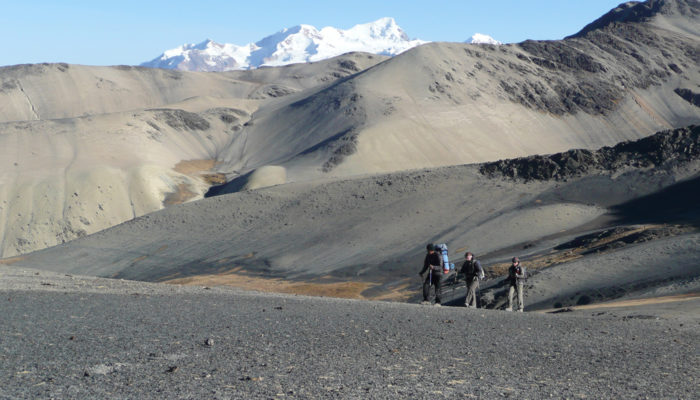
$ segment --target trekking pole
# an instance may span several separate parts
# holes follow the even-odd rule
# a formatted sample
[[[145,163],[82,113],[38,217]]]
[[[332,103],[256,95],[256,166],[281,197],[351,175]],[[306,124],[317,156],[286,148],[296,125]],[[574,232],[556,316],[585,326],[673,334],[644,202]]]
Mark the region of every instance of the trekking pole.
[[[454,298],[454,293],[457,286],[458,285],[459,273],[455,270],[454,282],[453,283],[452,297]]]
[[[429,286],[428,301],[430,301],[430,293],[432,286],[432,265],[430,265],[429,274]]]
[[[481,303],[479,294],[480,292],[480,284],[479,284],[476,289],[474,294],[475,298],[476,309],[477,308],[481,308]],[[477,280],[480,280],[478,277]]]

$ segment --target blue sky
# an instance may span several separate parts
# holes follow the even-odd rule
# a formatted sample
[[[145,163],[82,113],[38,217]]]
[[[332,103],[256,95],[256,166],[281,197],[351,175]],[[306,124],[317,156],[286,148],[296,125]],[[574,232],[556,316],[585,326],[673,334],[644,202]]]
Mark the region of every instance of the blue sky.
[[[503,42],[518,42],[528,39],[560,39],[573,33],[619,4],[622,0],[463,0],[401,1],[387,0],[317,1],[297,0],[235,1],[206,0],[188,1],[134,0],[108,1],[92,0],[60,1],[4,0],[0,12],[0,65],[46,62],[66,62],[76,64],[99,65],[136,64],[153,59],[164,51],[186,43],[197,43],[209,38],[221,43],[248,44],[285,28],[300,24],[308,24],[321,28],[326,26],[347,29],[358,23],[367,23],[383,17],[393,17],[410,37],[432,41],[464,41],[476,32],[487,34]]]

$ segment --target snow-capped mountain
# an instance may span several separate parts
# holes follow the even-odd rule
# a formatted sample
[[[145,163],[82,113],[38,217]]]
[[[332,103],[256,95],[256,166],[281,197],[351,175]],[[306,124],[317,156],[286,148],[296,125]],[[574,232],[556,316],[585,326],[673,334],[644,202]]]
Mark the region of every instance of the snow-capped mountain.
[[[485,44],[500,45],[503,43],[499,41],[491,37],[491,36],[479,33],[475,33],[474,35],[465,41],[465,43],[478,44]]]
[[[257,42],[241,46],[230,44],[220,44],[210,40],[197,44],[189,44],[164,52],[161,56],[140,65],[148,67],[196,71],[220,71],[257,68],[263,66],[277,66],[295,63],[318,61],[354,51],[359,51],[392,56],[427,42],[420,40],[410,40],[404,31],[398,26],[393,18],[383,18],[374,22],[357,25],[347,30],[343,30],[331,27],[326,27],[320,30],[310,25],[300,25],[280,31]]]

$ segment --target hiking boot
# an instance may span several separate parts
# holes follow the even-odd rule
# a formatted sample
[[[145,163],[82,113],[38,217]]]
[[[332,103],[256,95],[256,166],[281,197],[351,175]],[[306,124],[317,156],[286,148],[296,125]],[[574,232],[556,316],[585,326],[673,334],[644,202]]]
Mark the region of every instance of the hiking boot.
[[[434,306],[441,306],[441,303],[434,303]]]
[[[424,305],[429,305],[431,304],[430,301],[424,300],[419,304]]]
[[[510,312],[514,311],[511,309],[513,308],[506,308],[505,311]]]
[[[524,312],[524,310],[522,309],[518,309],[518,312]]]

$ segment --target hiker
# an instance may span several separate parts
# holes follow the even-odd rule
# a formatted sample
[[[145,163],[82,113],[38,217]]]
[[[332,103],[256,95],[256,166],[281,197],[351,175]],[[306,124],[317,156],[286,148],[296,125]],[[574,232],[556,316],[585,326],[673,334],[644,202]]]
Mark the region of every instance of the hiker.
[[[509,274],[508,278],[509,282],[508,303],[508,307],[505,311],[513,311],[513,300],[514,292],[517,291],[518,301],[518,312],[524,312],[523,293],[523,288],[524,282],[527,278],[527,272],[525,267],[521,265],[518,257],[513,257],[512,264],[509,268],[508,272]]]
[[[429,298],[431,285],[435,286],[435,305],[437,306],[441,305],[441,288],[443,272],[443,261],[441,256],[436,251],[436,247],[432,244],[427,244],[427,253],[425,257],[423,267],[419,274],[424,281],[423,286],[423,300],[422,304],[430,304]]]
[[[459,273],[464,275],[466,280],[467,292],[465,300],[465,306],[477,308],[477,300],[476,291],[479,285],[479,280],[484,278],[485,274],[479,260],[475,260],[473,253],[467,252],[465,255],[465,261]]]

